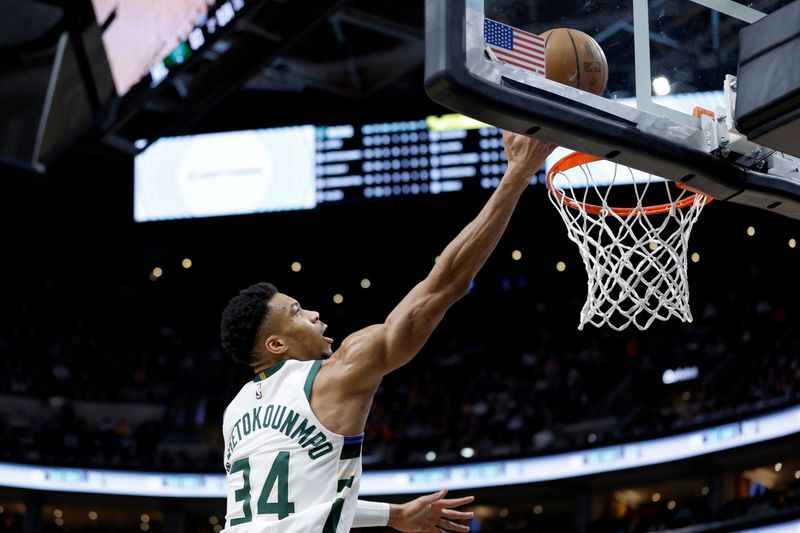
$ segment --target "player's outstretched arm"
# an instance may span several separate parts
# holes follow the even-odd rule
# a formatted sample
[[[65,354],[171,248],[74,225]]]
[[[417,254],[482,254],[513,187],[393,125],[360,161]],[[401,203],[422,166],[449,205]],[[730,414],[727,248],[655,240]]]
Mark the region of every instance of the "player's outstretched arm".
[[[357,509],[353,527],[366,527],[389,526],[399,531],[415,533],[442,532],[440,531],[468,532],[470,528],[455,521],[468,520],[475,515],[471,512],[458,511],[454,509],[471,503],[475,497],[470,496],[454,499],[445,499],[448,490],[444,488],[439,492],[423,496],[402,504],[390,504],[358,500]]]
[[[350,385],[356,390],[374,389],[384,375],[408,362],[422,347],[450,307],[466,294],[473,279],[494,249],[505,229],[519,198],[535,172],[539,169],[554,146],[529,137],[505,132],[504,139],[508,168],[498,187],[480,212],[443,251],[428,276],[416,286],[410,292],[389,315],[384,323],[366,328],[346,338],[340,349],[343,364],[347,369]]]

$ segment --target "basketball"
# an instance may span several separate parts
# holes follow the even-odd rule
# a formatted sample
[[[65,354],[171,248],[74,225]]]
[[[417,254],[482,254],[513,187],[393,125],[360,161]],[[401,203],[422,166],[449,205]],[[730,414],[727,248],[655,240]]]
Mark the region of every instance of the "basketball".
[[[608,79],[608,66],[604,52],[598,43],[591,37],[585,33],[574,29],[558,28],[546,31],[540,35],[545,39],[545,63],[546,77],[551,80],[599,95],[604,92]]]

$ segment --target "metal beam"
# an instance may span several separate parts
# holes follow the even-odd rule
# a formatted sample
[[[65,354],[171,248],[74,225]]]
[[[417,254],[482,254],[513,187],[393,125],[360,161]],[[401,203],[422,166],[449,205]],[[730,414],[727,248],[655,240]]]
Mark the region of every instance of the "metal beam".
[[[225,97],[241,86],[276,58],[284,55],[334,14],[344,8],[351,0],[331,0],[324,2],[317,0],[311,6],[306,5],[306,18],[292,17],[292,24],[284,26],[286,39],[279,43],[271,42],[272,46],[264,50],[264,37],[245,32],[237,33],[237,41],[233,43],[229,52],[223,55],[216,63],[205,68],[196,75],[189,88],[191,92],[188,104],[181,113],[175,114],[162,130],[162,135],[190,125],[200,118],[208,110]],[[262,49],[262,54],[254,55],[253,50]]]
[[[391,61],[381,62],[386,66],[380,69],[382,76],[367,87],[365,96],[370,96],[375,94],[397,80],[401,79],[414,69],[423,64],[424,60],[424,43],[416,44],[409,43],[395,50],[393,54],[396,57]]]
[[[344,57],[344,63],[350,82],[353,86],[356,92],[360,92],[363,86],[356,67],[354,60],[353,52],[349,42],[345,35],[341,24],[337,17],[332,17],[330,22],[337,40],[342,50]]]
[[[421,42],[424,38],[424,34],[423,30],[372,14],[360,10],[355,8],[347,8],[336,15],[336,18],[348,24],[357,26],[390,36],[394,37],[400,40]]]

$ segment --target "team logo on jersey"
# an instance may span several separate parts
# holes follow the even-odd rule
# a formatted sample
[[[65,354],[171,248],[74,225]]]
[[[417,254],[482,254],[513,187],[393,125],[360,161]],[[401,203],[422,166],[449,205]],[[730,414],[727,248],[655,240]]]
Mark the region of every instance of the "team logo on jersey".
[[[259,400],[263,398],[262,385],[261,381],[257,383],[256,394],[256,399]]]

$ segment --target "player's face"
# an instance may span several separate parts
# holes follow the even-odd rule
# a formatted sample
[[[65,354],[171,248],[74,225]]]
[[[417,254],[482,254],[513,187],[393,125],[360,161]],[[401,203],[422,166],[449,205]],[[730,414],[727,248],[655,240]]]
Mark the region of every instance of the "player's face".
[[[282,293],[277,293],[270,301],[271,314],[280,336],[284,338],[288,348],[288,354],[293,358],[301,360],[313,360],[321,357],[326,358],[331,356],[333,339],[324,336],[327,325],[320,320],[319,312],[303,309],[296,300]]]

